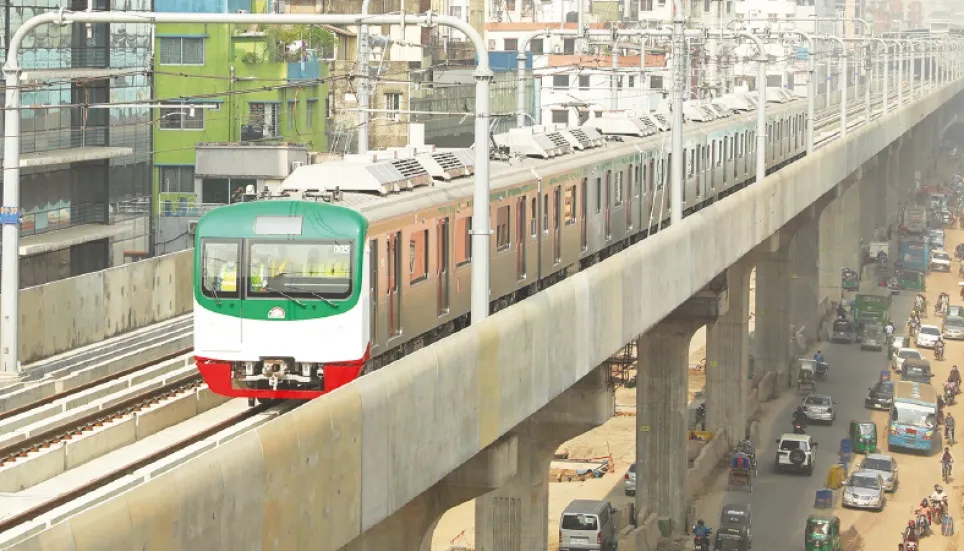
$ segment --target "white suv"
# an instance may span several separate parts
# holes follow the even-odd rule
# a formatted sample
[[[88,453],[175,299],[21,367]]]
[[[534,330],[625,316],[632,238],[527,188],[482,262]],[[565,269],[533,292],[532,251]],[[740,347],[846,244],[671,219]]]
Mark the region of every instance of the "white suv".
[[[790,470],[803,471],[810,475],[814,472],[815,465],[815,449],[817,445],[810,435],[787,433],[777,440],[776,465],[776,470]]]

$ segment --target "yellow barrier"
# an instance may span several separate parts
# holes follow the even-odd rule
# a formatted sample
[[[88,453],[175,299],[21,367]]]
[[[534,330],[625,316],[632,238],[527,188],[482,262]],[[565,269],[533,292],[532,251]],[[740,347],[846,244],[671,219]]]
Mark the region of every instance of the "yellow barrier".
[[[826,482],[826,487],[832,490],[836,490],[842,487],[845,480],[845,475],[844,466],[840,464],[837,464],[830,467]]]
[[[698,440],[707,442],[713,439],[713,432],[705,431],[689,431],[688,438],[691,440]]]

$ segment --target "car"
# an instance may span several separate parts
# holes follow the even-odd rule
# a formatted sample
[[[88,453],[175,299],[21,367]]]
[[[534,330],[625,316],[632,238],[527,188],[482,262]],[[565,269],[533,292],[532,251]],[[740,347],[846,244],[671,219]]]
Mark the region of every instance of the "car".
[[[815,450],[818,444],[814,441],[810,435],[804,434],[785,433],[776,441],[777,445],[775,467],[777,471],[788,470],[794,470],[812,475],[815,468]]]
[[[624,490],[626,496],[634,496],[636,489],[636,462],[630,465],[624,478]]]
[[[908,338],[902,335],[899,335],[895,333],[892,337],[891,342],[891,346],[894,356],[901,348],[905,348],[905,343],[909,342]]]
[[[944,240],[943,236],[931,234],[928,238],[928,243],[935,248],[939,249],[943,249],[944,245]]]
[[[829,396],[817,394],[811,394],[804,399],[802,405],[809,420],[816,421],[822,421],[832,423],[836,418],[834,405],[837,403]]]
[[[964,318],[964,306],[956,305],[950,305],[947,312],[946,317],[960,317]]]
[[[937,341],[941,336],[941,332],[940,328],[934,325],[924,325],[922,324],[918,332],[916,339],[916,346],[922,348],[933,348]]]
[[[858,466],[859,471],[875,472],[882,477],[884,490],[890,492],[895,492],[899,484],[898,473],[899,470],[895,458],[887,454],[868,454]]]
[[[865,407],[872,409],[891,409],[893,402],[893,397],[894,391],[893,382],[889,381],[879,381],[877,384],[869,388],[869,392],[865,402]]]
[[[721,511],[721,517],[714,544],[713,551],[722,551],[737,550],[744,551],[752,548],[752,509],[749,503],[732,503],[724,505]]]
[[[857,471],[848,478],[843,492],[842,505],[846,508],[874,509],[880,511],[884,508],[885,501],[883,480],[880,474],[872,471]]]
[[[942,334],[945,339],[952,339],[959,340],[964,339],[964,317],[956,316],[945,316],[942,326]]]
[[[929,264],[932,271],[951,272],[951,256],[946,251],[942,250],[936,250],[931,253],[930,262]]]
[[[918,360],[923,359],[923,357],[920,351],[914,348],[900,348],[894,356],[892,360],[892,366],[896,372],[900,372],[903,364],[905,360],[910,359]]]

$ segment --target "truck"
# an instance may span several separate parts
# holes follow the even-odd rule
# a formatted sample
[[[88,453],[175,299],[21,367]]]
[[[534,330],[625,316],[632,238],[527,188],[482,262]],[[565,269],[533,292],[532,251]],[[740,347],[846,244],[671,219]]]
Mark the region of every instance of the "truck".
[[[920,240],[905,239],[900,241],[899,248],[899,260],[904,270],[916,271],[924,273],[928,272],[930,253],[929,247],[926,241]]]
[[[925,207],[917,205],[912,205],[905,208],[903,220],[904,225],[908,232],[914,234],[924,234],[927,230],[927,211]]]
[[[882,326],[889,321],[889,310],[892,299],[890,291],[881,287],[877,287],[868,293],[863,293],[857,294],[855,298],[854,315],[855,326],[861,328],[868,324],[877,324]]]

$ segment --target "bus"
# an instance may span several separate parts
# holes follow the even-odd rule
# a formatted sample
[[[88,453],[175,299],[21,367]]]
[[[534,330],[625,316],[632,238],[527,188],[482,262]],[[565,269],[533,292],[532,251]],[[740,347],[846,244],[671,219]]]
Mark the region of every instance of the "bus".
[[[894,382],[894,397],[888,427],[888,448],[900,448],[932,452],[941,449],[941,435],[937,427],[937,392],[928,384],[905,381]]]

